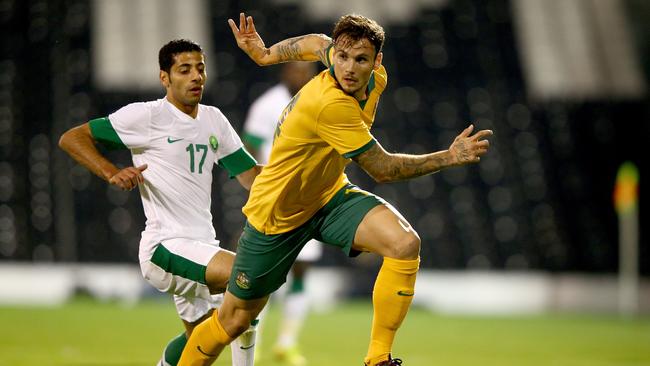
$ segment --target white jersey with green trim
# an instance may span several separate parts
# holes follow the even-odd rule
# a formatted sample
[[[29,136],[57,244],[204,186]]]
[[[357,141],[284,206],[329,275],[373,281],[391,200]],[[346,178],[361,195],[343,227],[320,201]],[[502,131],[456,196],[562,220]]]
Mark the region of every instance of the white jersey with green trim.
[[[232,177],[254,166],[256,161],[243,149],[242,142],[224,115],[215,107],[200,105],[195,119],[182,112],[164,98],[155,101],[130,104],[109,115],[107,120],[102,125],[101,119],[91,121],[90,125],[94,138],[101,142],[122,144],[131,151],[134,166],[148,165],[143,174],[145,183],[139,187],[145,214],[147,219],[140,246],[140,261],[147,260],[151,256],[154,246],[160,242],[175,238],[186,238],[217,244],[210,208],[211,200],[212,168],[215,163],[225,167]]]
[[[261,142],[261,144],[258,148],[259,153],[256,157],[262,164],[266,164],[270,154],[277,122],[284,109],[290,101],[292,97],[287,87],[282,84],[277,84],[262,94],[250,107],[244,126],[244,134]]]

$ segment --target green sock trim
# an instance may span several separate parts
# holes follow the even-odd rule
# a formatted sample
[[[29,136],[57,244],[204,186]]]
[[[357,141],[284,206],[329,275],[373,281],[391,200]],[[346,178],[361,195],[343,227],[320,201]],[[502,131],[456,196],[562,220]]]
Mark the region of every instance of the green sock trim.
[[[293,279],[288,291],[289,294],[300,293],[304,291],[304,281],[301,279]]]
[[[176,366],[181,356],[183,350],[187,342],[186,334],[184,332],[179,335],[170,341],[165,349],[164,354],[165,361],[172,366]]]

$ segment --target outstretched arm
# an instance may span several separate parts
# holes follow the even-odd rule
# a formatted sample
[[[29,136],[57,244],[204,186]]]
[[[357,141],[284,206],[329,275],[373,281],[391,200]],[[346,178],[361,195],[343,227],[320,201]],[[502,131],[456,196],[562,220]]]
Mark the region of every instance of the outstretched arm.
[[[71,156],[75,160],[96,175],[110,183],[116,185],[124,190],[130,190],[143,183],[144,179],[142,173],[148,166],[145,164],[139,167],[129,167],[120,169],[102,155],[97,149],[88,122],[64,132],[59,141],[59,147]]]
[[[444,168],[480,162],[480,157],[486,153],[489,146],[489,141],[484,139],[492,135],[492,130],[482,130],[471,136],[474,127],[471,125],[460,134],[454,140],[449,149],[428,154],[419,155],[397,154],[392,154],[385,151],[382,146],[378,143],[366,151],[353,158],[369,175],[378,182],[390,182],[408,179],[434,173]]]
[[[327,50],[332,42],[330,38],[322,34],[311,34],[290,38],[279,42],[268,48],[266,46],[256,30],[252,16],[246,17],[244,13],[240,13],[239,26],[238,28],[234,20],[228,18],[228,22],[239,47],[254,61],[261,66],[270,65],[284,62],[295,61],[320,61],[329,67],[329,62],[327,58]]]

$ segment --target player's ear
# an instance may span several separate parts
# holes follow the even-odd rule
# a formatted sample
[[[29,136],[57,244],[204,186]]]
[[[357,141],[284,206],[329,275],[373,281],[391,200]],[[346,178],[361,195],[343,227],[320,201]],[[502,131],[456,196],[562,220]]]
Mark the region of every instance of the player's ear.
[[[168,88],[170,83],[169,76],[169,75],[166,71],[162,70],[161,69],[159,73],[159,77],[161,84],[164,86],[162,87]]]
[[[382,63],[383,55],[383,53],[381,52],[379,52],[376,57],[375,60],[374,66],[374,70],[378,70]]]

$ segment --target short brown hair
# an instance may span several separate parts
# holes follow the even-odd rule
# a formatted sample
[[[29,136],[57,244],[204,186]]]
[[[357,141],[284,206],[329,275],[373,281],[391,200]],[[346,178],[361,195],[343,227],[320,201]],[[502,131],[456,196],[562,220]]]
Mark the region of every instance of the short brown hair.
[[[333,42],[336,43],[343,36],[348,38],[353,41],[358,41],[364,38],[368,39],[375,48],[377,55],[382,49],[385,38],[385,33],[383,28],[375,21],[364,16],[355,14],[349,14],[341,17],[335,25],[332,35]]]

